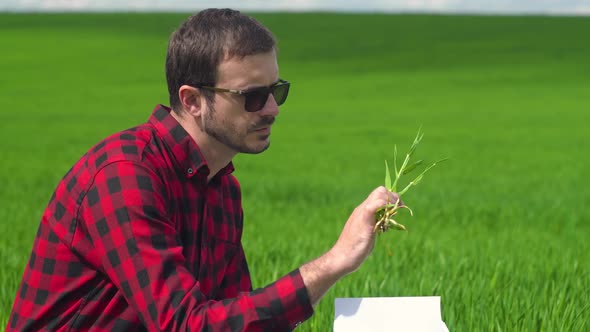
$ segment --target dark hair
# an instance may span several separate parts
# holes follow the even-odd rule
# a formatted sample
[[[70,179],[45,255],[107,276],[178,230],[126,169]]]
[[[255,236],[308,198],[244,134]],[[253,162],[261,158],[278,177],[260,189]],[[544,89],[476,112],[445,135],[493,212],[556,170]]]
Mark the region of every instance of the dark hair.
[[[166,59],[166,75],[171,107],[177,112],[182,108],[178,95],[179,88],[184,84],[193,86],[199,84],[215,86],[217,79],[217,72],[218,66],[224,58],[241,57],[269,52],[275,48],[276,41],[271,32],[256,20],[235,10],[227,9],[206,9],[188,18],[172,35],[169,42]],[[214,94],[212,91],[202,90],[208,102],[212,103]]]

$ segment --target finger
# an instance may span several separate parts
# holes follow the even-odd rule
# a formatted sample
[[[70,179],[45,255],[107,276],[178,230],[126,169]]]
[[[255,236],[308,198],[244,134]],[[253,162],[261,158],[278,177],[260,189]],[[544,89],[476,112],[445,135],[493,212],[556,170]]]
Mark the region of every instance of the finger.
[[[366,202],[365,207],[366,211],[372,215],[376,215],[374,214],[381,208],[387,205],[388,203],[387,199],[386,199],[382,197],[378,197],[373,199]]]
[[[375,200],[381,200],[385,202],[383,205],[378,206],[376,210],[387,204],[395,204],[399,200],[398,206],[405,206],[398,193],[393,192],[389,191],[386,187],[380,186],[373,190],[370,194],[365,201],[365,204]]]
[[[386,196],[389,191],[383,186],[380,186],[375,189],[370,193],[365,201],[366,202],[382,197],[386,197],[384,198],[388,197]]]
[[[398,205],[401,206],[405,206],[398,193],[388,191],[388,198],[390,201],[390,202],[394,204],[399,201]]]

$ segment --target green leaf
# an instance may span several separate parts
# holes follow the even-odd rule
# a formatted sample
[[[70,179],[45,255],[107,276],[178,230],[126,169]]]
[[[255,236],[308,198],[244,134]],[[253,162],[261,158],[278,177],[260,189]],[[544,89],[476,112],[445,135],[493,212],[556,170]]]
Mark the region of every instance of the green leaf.
[[[422,139],[424,134],[422,133],[421,132],[421,127],[420,127],[416,136],[408,153],[408,156],[412,156],[415,151],[418,145]]]
[[[396,176],[396,178],[398,177],[397,160],[397,147],[398,146],[394,145],[394,168]]]
[[[445,158],[435,162],[431,165],[425,169],[401,191],[398,193],[400,196],[406,192],[410,187],[415,186],[420,183],[420,182],[423,178],[424,174],[428,172],[431,169],[438,164],[443,162],[449,159],[450,158]]]
[[[404,170],[402,175],[405,175],[409,173],[413,170],[418,166],[423,163],[423,160],[420,160],[416,162],[409,166]]]
[[[444,158],[439,160],[435,162],[434,162],[433,166],[437,164],[441,163],[450,159],[451,158],[446,157],[448,158]]]
[[[422,181],[424,174],[423,172],[422,174],[420,174],[417,178],[412,181],[412,183],[414,186],[418,184]]]
[[[390,173],[388,165],[387,160],[385,160],[385,185],[388,190],[391,190],[391,186],[392,186],[391,180]]]

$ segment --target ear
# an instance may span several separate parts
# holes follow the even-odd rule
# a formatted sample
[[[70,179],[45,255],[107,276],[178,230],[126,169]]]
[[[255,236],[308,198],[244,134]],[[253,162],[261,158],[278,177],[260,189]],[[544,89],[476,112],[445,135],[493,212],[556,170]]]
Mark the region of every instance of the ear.
[[[198,117],[201,116],[205,106],[205,102],[203,97],[199,89],[188,85],[182,85],[179,89],[179,99],[183,107],[184,111],[194,117]]]

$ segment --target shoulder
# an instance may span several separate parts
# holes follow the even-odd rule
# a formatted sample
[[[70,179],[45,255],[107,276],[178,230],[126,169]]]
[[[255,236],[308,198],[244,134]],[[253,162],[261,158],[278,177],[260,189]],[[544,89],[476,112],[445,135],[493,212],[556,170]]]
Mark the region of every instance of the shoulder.
[[[150,146],[156,138],[154,130],[148,125],[144,124],[139,126],[128,129],[114,134],[104,139],[91,148],[85,155],[88,163],[98,169],[106,164],[118,161],[141,161],[145,158],[145,154],[151,152]]]
[[[71,167],[58,184],[51,198],[45,213],[48,219],[55,227],[57,234],[70,241],[72,233],[68,233],[68,228],[55,226],[61,220],[77,220],[81,204],[85,199],[90,203],[95,203],[106,194],[113,195],[122,195],[122,187],[137,188],[131,194],[151,191],[160,196],[164,199],[168,197],[167,191],[163,188],[157,186],[165,184],[162,180],[165,169],[165,163],[160,160],[164,159],[151,148],[157,138],[153,129],[145,125],[141,125],[114,134],[102,140],[90,149]],[[66,212],[70,214],[72,218],[63,218]],[[130,192],[126,191],[126,199]]]
[[[163,173],[167,167],[167,158],[165,150],[160,143],[158,137],[154,128],[147,124],[143,124],[114,134],[102,140],[87,151],[73,166],[67,173],[62,180],[69,184],[70,189],[76,187],[78,191],[84,191],[87,186],[93,182],[96,175],[107,166],[122,162],[130,162],[150,171],[154,176],[158,175],[163,178]]]

